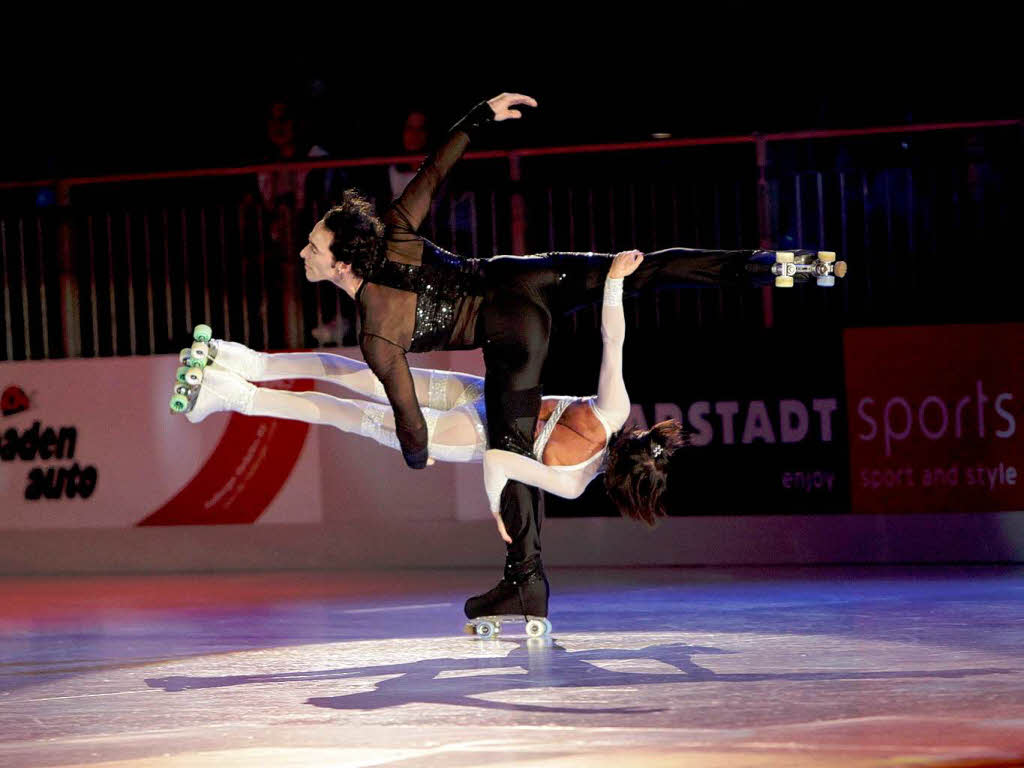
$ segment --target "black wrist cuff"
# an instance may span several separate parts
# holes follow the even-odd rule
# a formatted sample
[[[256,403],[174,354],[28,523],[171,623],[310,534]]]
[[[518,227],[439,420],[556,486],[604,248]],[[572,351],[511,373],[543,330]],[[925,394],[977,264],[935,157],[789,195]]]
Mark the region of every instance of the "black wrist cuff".
[[[452,127],[452,131],[464,131],[472,137],[484,126],[494,122],[494,112],[486,100],[477,105],[465,116]]]

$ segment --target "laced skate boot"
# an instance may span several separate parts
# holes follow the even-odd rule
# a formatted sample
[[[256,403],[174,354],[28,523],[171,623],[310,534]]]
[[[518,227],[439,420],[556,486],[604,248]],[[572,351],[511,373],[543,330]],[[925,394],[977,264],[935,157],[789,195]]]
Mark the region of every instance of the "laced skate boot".
[[[231,371],[212,366],[204,369],[201,381],[189,395],[189,406],[185,412],[186,418],[193,423],[199,423],[212,413],[223,411],[233,411],[250,415],[257,387]]]
[[[814,278],[819,287],[833,287],[836,277],[843,278],[847,271],[846,261],[837,261],[835,252],[806,250],[776,251],[755,251],[745,268],[747,272],[764,283],[773,280],[775,287],[782,288],[792,287],[796,281],[804,282]]]
[[[548,634],[551,630],[551,624],[548,618],[549,586],[539,555],[518,563],[507,558],[502,580],[488,592],[467,599],[464,610],[469,621],[465,626],[466,633],[485,637],[499,634],[503,623],[525,621],[527,635],[535,637]]]
[[[266,367],[266,357],[265,353],[255,351],[242,344],[223,340],[211,339],[209,343],[209,356],[212,363],[217,366],[228,370],[249,381],[259,381],[264,374]]]

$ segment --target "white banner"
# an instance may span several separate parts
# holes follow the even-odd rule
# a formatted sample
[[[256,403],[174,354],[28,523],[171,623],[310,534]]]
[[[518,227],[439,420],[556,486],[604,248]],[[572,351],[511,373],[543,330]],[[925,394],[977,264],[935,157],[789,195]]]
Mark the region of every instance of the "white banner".
[[[168,410],[178,364],[176,355],[147,357],[0,363],[0,529],[83,528],[270,522],[303,523],[320,521],[322,509],[318,441],[311,438],[308,424],[219,413],[196,425]],[[273,386],[304,390],[314,389],[311,381],[277,382]]]

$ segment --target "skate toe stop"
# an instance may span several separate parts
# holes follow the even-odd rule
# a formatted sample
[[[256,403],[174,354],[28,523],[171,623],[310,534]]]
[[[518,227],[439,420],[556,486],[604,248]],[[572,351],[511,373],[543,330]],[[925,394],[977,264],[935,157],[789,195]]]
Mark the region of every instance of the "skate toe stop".
[[[836,276],[841,278],[845,276],[847,272],[847,263],[844,261],[839,261],[835,263],[833,271]]]

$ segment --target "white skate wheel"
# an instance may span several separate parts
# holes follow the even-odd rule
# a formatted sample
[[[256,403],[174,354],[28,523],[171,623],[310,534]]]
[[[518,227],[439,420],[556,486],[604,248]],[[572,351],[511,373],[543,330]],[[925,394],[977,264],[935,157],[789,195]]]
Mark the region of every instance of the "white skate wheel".
[[[526,624],[526,634],[531,637],[538,637],[546,633],[546,629],[545,625],[541,619],[531,619]]]
[[[482,637],[489,637],[495,633],[495,625],[489,621],[481,621],[476,626],[476,635]]]
[[[197,341],[193,343],[190,349],[191,357],[202,360],[206,360],[209,355],[209,347],[206,343]]]
[[[546,618],[539,619],[545,626],[545,634],[550,634],[552,627],[550,620]]]
[[[184,376],[185,382],[191,386],[199,386],[203,380],[203,368],[199,367],[189,368]]]
[[[820,261],[828,263],[836,261],[836,253],[828,251],[819,251],[817,256]]]
[[[817,277],[817,285],[821,287],[833,287],[835,284],[835,278],[832,276]]]
[[[793,287],[794,283],[793,277],[787,276],[780,276],[775,278],[775,287],[780,288],[789,288]]]
[[[794,263],[794,253],[790,252],[782,251],[776,251],[776,263]]]
[[[179,354],[179,362],[183,365],[187,363],[191,355],[191,348],[183,348]]]

